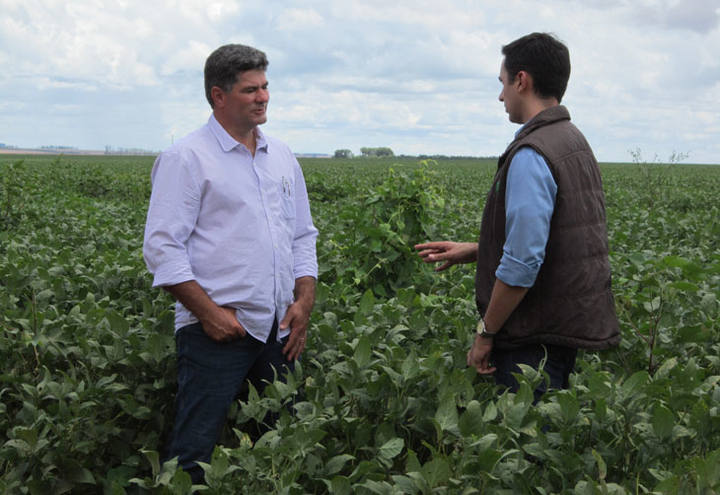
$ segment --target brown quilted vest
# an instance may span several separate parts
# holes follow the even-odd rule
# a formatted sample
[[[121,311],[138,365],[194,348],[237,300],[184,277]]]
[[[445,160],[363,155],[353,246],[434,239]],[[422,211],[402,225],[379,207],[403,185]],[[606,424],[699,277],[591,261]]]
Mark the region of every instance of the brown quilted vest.
[[[603,189],[598,165],[590,147],[581,133],[570,121],[569,113],[564,106],[554,106],[539,113],[528,123],[499,159],[497,172],[486,203],[481,226],[476,278],[476,302],[480,314],[484,315],[487,309],[505,241],[505,192],[508,169],[514,155],[521,147],[529,146],[545,158],[558,187],[545,258],[534,284],[495,338],[495,346],[504,349],[540,343],[595,350],[605,349],[618,344],[620,335],[611,288],[611,280]]]

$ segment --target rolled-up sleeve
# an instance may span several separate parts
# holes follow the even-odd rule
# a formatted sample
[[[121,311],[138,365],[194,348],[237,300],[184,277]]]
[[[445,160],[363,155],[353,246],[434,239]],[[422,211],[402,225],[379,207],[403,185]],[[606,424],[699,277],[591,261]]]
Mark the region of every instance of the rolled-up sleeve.
[[[548,166],[543,157],[530,147],[523,147],[515,155],[508,170],[505,200],[506,210],[506,238],[500,263],[496,271],[496,277],[511,286],[532,287],[544,260],[557,191],[557,185]]]
[[[296,163],[295,173],[296,195],[295,193],[296,209],[296,221],[294,237],[292,245],[294,263],[293,270],[295,279],[307,276],[311,276],[317,279],[318,273],[318,266],[316,254],[316,239],[318,235],[318,231],[313,223],[311,214],[307,189],[303,174],[300,165]]]
[[[188,257],[187,242],[197,220],[200,204],[200,196],[199,189],[189,170],[186,161],[176,152],[164,152],[156,160],[151,174],[152,191],[144,234],[143,255],[148,269],[153,275],[153,287],[172,285],[195,279]]]

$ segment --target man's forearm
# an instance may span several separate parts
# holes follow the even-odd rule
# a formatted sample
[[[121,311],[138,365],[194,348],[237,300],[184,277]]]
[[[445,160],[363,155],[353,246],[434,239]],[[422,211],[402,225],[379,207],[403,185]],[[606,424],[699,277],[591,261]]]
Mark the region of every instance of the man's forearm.
[[[495,333],[499,331],[527,293],[530,288],[507,285],[499,279],[496,279],[493,289],[488,307],[483,319],[486,327],[486,331],[490,333]]]
[[[295,285],[294,292],[295,302],[300,304],[305,309],[309,315],[312,310],[315,300],[316,279],[311,276],[304,276],[306,277],[301,277],[295,280]]]
[[[168,292],[195,316],[198,320],[203,321],[210,317],[211,314],[218,309],[217,304],[211,299],[203,288],[194,280],[190,280],[178,284],[162,287]]]
[[[196,281],[193,280],[174,285],[164,287],[169,292],[189,310],[201,322],[204,332],[212,339],[219,342],[224,342],[246,336],[246,330],[238,321],[233,308],[219,306],[211,299],[203,288]]]

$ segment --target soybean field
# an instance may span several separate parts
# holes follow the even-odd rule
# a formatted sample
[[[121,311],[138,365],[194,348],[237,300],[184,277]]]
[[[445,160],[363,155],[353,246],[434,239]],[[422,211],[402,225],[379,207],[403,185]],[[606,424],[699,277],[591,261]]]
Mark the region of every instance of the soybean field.
[[[222,439],[206,469],[206,485],[193,487],[201,493],[468,494],[571,494],[720,493],[720,166],[651,163],[603,164],[615,299],[623,337],[620,347],[599,353],[580,353],[570,390],[549,392],[534,406],[532,391],[543,373],[525,369],[518,394],[498,393],[493,382],[464,365],[477,318],[474,302],[474,265],[461,265],[438,274],[416,256],[412,245],[428,240],[476,241],[485,198],[497,164],[478,159],[301,159],[318,235],[319,281],[307,348],[288,383],[274,382],[260,396],[253,388],[232,407]],[[172,462],[160,462],[174,414],[175,372],[172,299],[161,290],[153,289],[141,255],[153,157],[107,156],[0,156],[0,492],[10,494],[191,493],[190,478]],[[271,411],[280,415],[275,427],[262,433],[257,424]]]

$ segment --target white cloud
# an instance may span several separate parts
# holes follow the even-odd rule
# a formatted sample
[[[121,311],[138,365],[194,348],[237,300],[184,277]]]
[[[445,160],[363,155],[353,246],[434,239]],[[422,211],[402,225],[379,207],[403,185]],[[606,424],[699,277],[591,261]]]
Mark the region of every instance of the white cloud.
[[[10,59],[24,74],[43,74],[75,79],[86,79],[118,87],[126,87],[157,83],[155,71],[150,62],[141,58],[138,47],[152,36],[152,27],[146,20],[139,18],[124,18],[111,9],[106,8],[102,2],[41,2],[30,0],[19,5],[12,3],[8,16],[4,17],[1,24],[3,45],[14,47]]]
[[[52,78],[45,76],[40,76],[29,79],[34,87],[40,90],[59,89],[71,89],[86,92],[97,92],[98,88],[96,85],[82,81],[74,80],[65,80],[57,78]]]
[[[652,25],[662,28],[668,28],[682,30],[695,31],[701,33],[707,33],[717,28],[720,22],[720,8],[715,2],[704,0],[654,0],[634,3],[629,5],[630,16],[638,23],[644,25]]]
[[[704,0],[548,0],[539,5],[531,0],[434,1],[338,0],[269,0],[259,5],[228,0],[117,0],[0,0],[0,101],[4,102],[0,119],[0,141],[20,145],[89,143],[160,148],[206,121],[209,111],[203,92],[202,73],[205,58],[217,46],[231,42],[247,43],[266,51],[270,60],[271,105],[268,129],[301,151],[330,152],[338,148],[394,144],[398,153],[499,154],[514,132],[497,98],[501,46],[526,33],[537,30],[553,32],[570,47],[573,71],[565,100],[575,120],[598,150],[600,160],[627,160],[627,149],[641,148],[651,154],[671,148],[692,152],[695,160],[718,161],[715,140],[720,121],[714,108],[720,99],[720,77],[718,7]],[[51,108],[52,120],[44,119]]]
[[[277,29],[285,31],[304,31],[310,28],[317,28],[323,26],[324,22],[323,18],[319,13],[312,9],[289,8],[278,16],[278,19],[276,25]]]
[[[207,44],[193,40],[188,40],[186,45],[178,48],[178,50],[170,55],[168,59],[162,63],[160,73],[164,76],[169,76],[177,72],[189,71],[196,72],[201,70],[207,57],[216,47],[212,47]]]
[[[223,2],[217,1],[208,4],[205,2],[200,2],[198,6],[201,10],[205,4],[207,10],[207,16],[210,21],[216,22],[221,20],[227,16],[231,16],[237,13],[240,9],[237,2],[231,0]],[[194,13],[190,14],[194,16]]]

